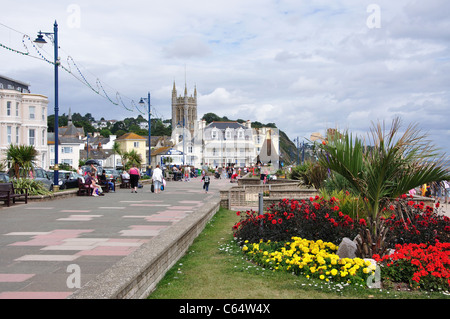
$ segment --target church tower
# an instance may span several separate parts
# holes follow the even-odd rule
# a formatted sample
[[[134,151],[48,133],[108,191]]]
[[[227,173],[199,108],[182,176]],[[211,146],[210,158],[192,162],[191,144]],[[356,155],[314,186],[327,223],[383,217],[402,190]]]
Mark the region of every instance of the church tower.
[[[197,119],[197,91],[195,86],[194,90],[194,96],[188,96],[187,85],[185,84],[184,96],[177,96],[176,86],[174,81],[173,85],[172,98],[172,129],[179,127],[183,127],[183,125],[193,133]]]

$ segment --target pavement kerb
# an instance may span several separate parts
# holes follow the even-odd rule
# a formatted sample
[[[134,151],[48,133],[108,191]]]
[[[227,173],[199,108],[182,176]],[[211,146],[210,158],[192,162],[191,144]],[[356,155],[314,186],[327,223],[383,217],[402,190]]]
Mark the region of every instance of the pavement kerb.
[[[192,243],[204,228],[206,224],[220,208],[220,196],[214,196],[211,200],[192,213],[187,217],[165,230],[142,247],[126,257],[73,293],[68,299],[144,299],[155,289],[158,282],[163,278],[165,274],[186,252]]]

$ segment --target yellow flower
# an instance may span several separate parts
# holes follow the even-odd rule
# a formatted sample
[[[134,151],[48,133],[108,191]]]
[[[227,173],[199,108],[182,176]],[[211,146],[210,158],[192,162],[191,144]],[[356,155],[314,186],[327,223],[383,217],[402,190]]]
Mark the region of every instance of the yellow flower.
[[[325,278],[325,276],[324,275],[320,275],[319,279],[320,278],[322,280],[326,279]]]

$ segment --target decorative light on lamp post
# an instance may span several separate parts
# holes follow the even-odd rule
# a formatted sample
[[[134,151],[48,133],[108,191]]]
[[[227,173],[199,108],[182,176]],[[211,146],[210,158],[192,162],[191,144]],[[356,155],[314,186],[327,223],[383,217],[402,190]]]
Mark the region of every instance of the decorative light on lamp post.
[[[55,20],[54,27],[54,32],[43,32],[39,31],[37,38],[33,41],[41,48],[48,42],[44,39],[44,35],[53,41],[54,49],[54,80],[55,102],[54,110],[55,114],[54,123],[55,145],[55,156],[53,190],[55,191],[59,190],[59,182],[58,173],[59,169],[58,164],[58,150],[59,146],[58,127],[59,126],[58,119],[59,106],[58,85],[58,69],[59,65],[58,48],[58,25]]]
[[[148,93],[148,97],[146,98],[141,98],[139,104],[140,106],[145,107],[145,101],[149,102],[148,103],[148,149],[149,153],[148,162],[148,171],[150,170],[151,164],[151,96],[149,91]]]

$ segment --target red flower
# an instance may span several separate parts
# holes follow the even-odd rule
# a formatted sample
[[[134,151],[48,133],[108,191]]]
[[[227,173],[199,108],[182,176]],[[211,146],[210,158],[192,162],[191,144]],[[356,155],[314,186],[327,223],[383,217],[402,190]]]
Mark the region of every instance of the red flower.
[[[274,218],[272,221],[272,225],[273,223],[274,225],[278,223],[277,222]]]
[[[362,226],[367,226],[366,220],[364,219],[360,219],[359,224]]]

